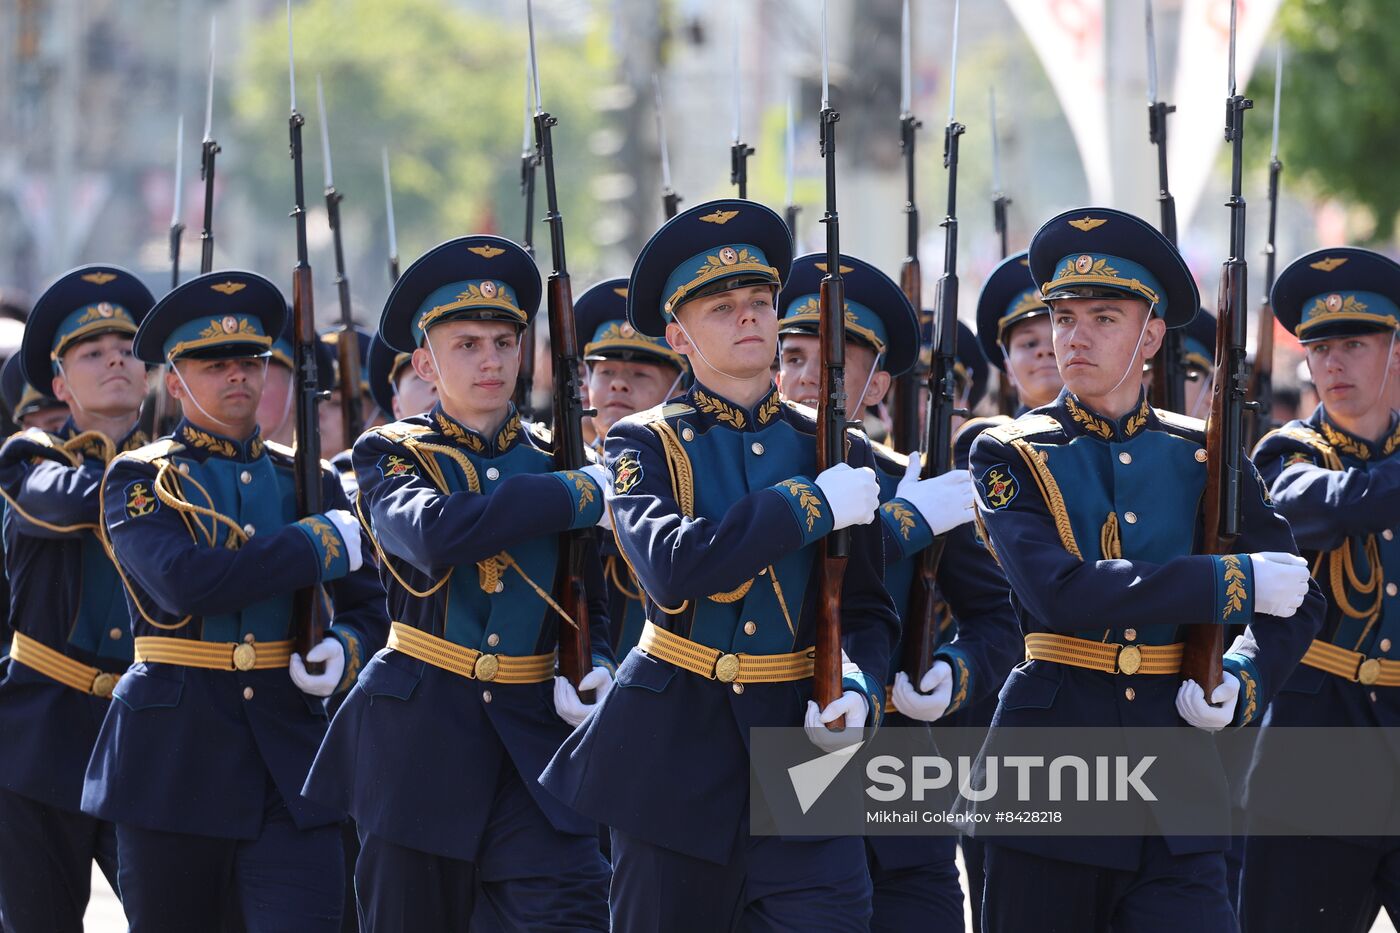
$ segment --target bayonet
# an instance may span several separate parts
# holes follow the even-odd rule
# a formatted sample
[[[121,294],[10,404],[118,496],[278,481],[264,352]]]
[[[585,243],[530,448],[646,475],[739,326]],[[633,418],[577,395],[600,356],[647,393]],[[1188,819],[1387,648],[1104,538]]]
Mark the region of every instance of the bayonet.
[[[204,202],[201,238],[201,274],[212,272],[214,243],[213,218],[216,156],[221,152],[221,148],[213,136],[212,128],[213,112],[213,95],[215,74],[216,20],[211,15],[208,77],[206,91],[205,120],[201,151],[201,178],[204,184]]]
[[[674,189],[673,185],[663,102],[659,76],[652,74],[656,117],[656,121],[662,176],[663,214],[668,220],[676,215],[681,198]]]

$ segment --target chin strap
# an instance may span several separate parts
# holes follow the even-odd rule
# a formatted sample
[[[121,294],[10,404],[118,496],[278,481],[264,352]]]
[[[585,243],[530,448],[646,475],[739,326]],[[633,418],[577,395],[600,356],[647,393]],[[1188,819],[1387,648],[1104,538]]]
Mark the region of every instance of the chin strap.
[[[231,430],[237,427],[212,415],[204,407],[188,385],[175,361],[171,361],[170,368],[175,374],[188,397],[203,416],[211,421]],[[262,360],[264,377],[267,369],[268,361],[266,357]],[[289,402],[293,392],[289,392],[288,396]]]
[[[734,375],[723,370],[711,363],[705,355],[698,342],[691,336],[683,323],[678,318],[674,318],[675,322],[681,329],[703,362],[712,370],[728,378],[741,382],[745,381],[744,377]]]
[[[1113,394],[1136,368],[1140,378],[1143,366],[1139,361],[1135,367],[1144,337],[1146,328],[1153,318],[1155,310],[1156,302],[1152,302],[1149,308],[1129,362],[1122,375],[1115,384],[1105,395]],[[1159,360],[1159,365],[1165,361]]]

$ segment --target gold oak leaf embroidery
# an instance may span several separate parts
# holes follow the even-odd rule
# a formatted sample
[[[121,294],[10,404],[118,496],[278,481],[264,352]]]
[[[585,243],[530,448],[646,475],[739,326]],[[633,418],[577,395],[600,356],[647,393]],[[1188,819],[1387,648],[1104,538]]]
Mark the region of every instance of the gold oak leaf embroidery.
[[[206,432],[195,429],[187,425],[182,432],[183,439],[196,448],[206,449],[213,453],[232,458],[238,453],[234,444],[228,440],[216,438]]]
[[[325,552],[324,568],[329,569],[335,559],[341,555],[341,540],[337,532],[324,520],[311,516],[301,521],[317,536]]]
[[[440,432],[451,439],[477,453],[482,453],[485,448],[484,442],[474,434],[470,433],[446,417],[439,414],[436,419]]]
[[[1083,426],[1085,430],[1106,440],[1112,437],[1113,429],[1108,422],[1095,416],[1077,404],[1072,397],[1066,396],[1066,405],[1073,419]]]
[[[567,475],[574,484],[579,493],[579,502],[578,511],[582,513],[589,504],[594,500],[593,482],[585,473],[574,471],[568,471]]]
[[[758,410],[757,417],[760,424],[767,424],[770,420],[777,415],[780,409],[780,399],[778,393],[774,392],[769,398]]]
[[[717,420],[730,424],[737,429],[743,429],[746,423],[746,419],[743,412],[736,409],[722,401],[711,397],[697,389],[694,394],[696,404],[700,411],[714,415]]]
[[[1222,622],[1227,621],[1236,613],[1242,610],[1247,595],[1245,584],[1246,577],[1238,555],[1223,555],[1221,559],[1224,569],[1224,578],[1226,585],[1226,598],[1222,616]]]
[[[1353,440],[1335,429],[1324,421],[1321,425],[1322,432],[1327,442],[1343,454],[1349,455],[1363,461],[1369,460],[1371,455],[1369,447]]]
[[[515,414],[509,419],[498,434],[496,440],[496,446],[498,450],[502,450],[514,441],[519,432],[521,423],[519,415]]]
[[[894,501],[890,501],[883,507],[898,524],[903,540],[909,541],[911,532],[916,524],[911,510]]]
[[[782,481],[778,485],[786,490],[797,499],[799,506],[804,510],[806,517],[806,527],[809,532],[814,530],[816,520],[821,517],[820,498],[812,491],[810,485],[789,479]]]
[[[1133,436],[1144,427],[1147,421],[1149,412],[1149,406],[1145,399],[1136,414],[1126,423],[1125,430],[1126,436],[1131,437]]]

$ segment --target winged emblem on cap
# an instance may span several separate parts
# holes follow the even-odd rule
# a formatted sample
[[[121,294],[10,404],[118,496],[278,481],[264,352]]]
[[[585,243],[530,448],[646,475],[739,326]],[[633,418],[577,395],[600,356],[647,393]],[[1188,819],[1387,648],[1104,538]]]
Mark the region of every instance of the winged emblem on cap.
[[[614,293],[620,297],[625,298],[628,296],[628,291],[627,287],[618,287],[613,289]]]
[[[247,287],[245,283],[229,281],[211,285],[211,289],[221,293],[227,296],[231,296]]]
[[[737,209],[730,211],[717,211],[700,217],[700,221],[723,225],[736,216],[739,212]]]
[[[823,262],[814,263],[814,267],[821,272],[827,272],[828,268],[827,264]],[[848,274],[854,271],[854,268],[843,265],[841,265],[839,274],[843,275]]]
[[[104,285],[116,279],[117,275],[107,272],[96,272],[82,275],[81,280],[98,285]]]
[[[1348,261],[1348,257],[1328,257],[1310,264],[1310,268],[1321,271],[1328,272],[1333,271]]]
[[[1083,218],[1078,220],[1073,220],[1067,221],[1071,226],[1084,232],[1089,232],[1108,222],[1107,219],[1093,218],[1087,215]]]
[[[503,248],[486,245],[482,246],[470,247],[469,251],[486,259],[491,259],[505,252]]]

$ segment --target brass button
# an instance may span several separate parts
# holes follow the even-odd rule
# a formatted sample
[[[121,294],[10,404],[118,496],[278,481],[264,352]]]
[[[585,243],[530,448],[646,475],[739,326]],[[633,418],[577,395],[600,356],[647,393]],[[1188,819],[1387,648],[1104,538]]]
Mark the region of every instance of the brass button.
[[[1130,642],[1135,641],[1137,634],[1135,628],[1129,628],[1124,631],[1124,639]]]
[[[498,479],[500,475],[499,470],[495,467],[491,467],[486,470],[486,478],[493,481]]]
[[[1140,669],[1142,661],[1141,651],[1136,645],[1128,645],[1120,649],[1118,657],[1118,668],[1120,673],[1127,675],[1133,675]]]
[[[500,641],[500,634],[492,633],[486,639],[488,646],[494,647],[498,645]]]
[[[1390,638],[1383,638],[1379,643],[1380,650],[1384,652],[1390,652],[1392,645]]]
[[[251,700],[254,695],[254,689],[250,686],[244,688],[243,693],[243,698],[246,700]]]
[[[1127,687],[1124,692],[1125,698],[1129,701],[1133,701],[1136,695],[1134,687]]]
[[[1125,465],[1131,464],[1133,458],[1129,452],[1124,451],[1119,453],[1118,458],[1121,463]]]
[[[751,451],[756,455],[763,455],[765,451],[764,445],[758,441],[751,444]]]
[[[722,655],[715,661],[715,678],[722,682],[729,683],[734,681],[739,674],[740,662],[736,655],[727,653]]]
[[[180,472],[187,475],[189,472],[189,463],[180,463],[179,468]]]
[[[1197,450],[1194,454],[1196,461],[1203,463],[1207,461],[1207,454],[1204,448],[1202,448]]]
[[[233,651],[232,658],[234,668],[239,671],[247,671],[253,669],[256,661],[256,650],[251,644],[245,643],[236,646]]]
[[[474,677],[481,681],[490,682],[494,680],[499,670],[499,659],[494,654],[482,654],[476,660],[474,667]]]
[[[504,584],[503,581],[497,581],[497,582],[494,588],[494,593],[498,594],[503,592],[504,588]]]
[[[1124,514],[1124,520],[1129,524],[1136,524],[1137,520],[1138,520],[1135,512],[1129,511]]]
[[[1385,591],[1387,596],[1396,596],[1400,590],[1394,582],[1386,583]]]
[[[240,474],[239,478],[241,483],[245,485],[250,484],[252,480],[252,476],[250,472],[244,469]]]
[[[754,621],[750,620],[745,622],[743,628],[744,633],[751,636],[755,634],[757,627]]]
[[[484,703],[491,703],[493,698],[491,690],[485,690],[482,695],[482,699]]]
[[[1357,676],[1358,683],[1369,686],[1378,682],[1380,674],[1380,661],[1374,658],[1369,658],[1360,664]]]
[[[255,642],[255,635],[252,633],[248,633],[244,635],[243,640],[245,643],[252,644]]]
[[[122,628],[114,627],[109,632],[109,637],[114,640],[121,639],[123,632]]]
[[[682,430],[682,439],[688,442],[694,440],[694,431],[688,427]]]
[[[1390,541],[1394,539],[1394,533],[1392,529],[1386,529],[1382,533],[1383,540]]]
[[[733,683],[732,688],[733,692],[737,695],[741,695],[744,693],[745,685],[741,683]]]
[[[115,686],[119,678],[117,674],[106,672],[102,672],[95,677],[91,688],[91,694],[101,698],[108,699],[112,697]]]
[[[252,523],[248,523],[243,526],[244,534],[251,538],[255,533],[256,530],[254,525]]]

